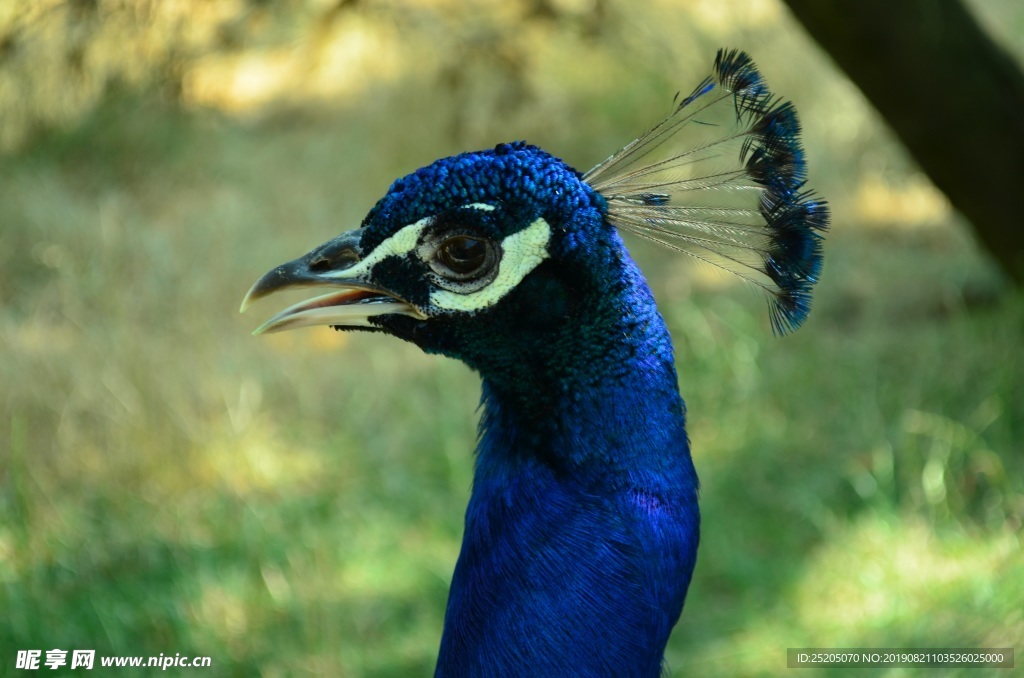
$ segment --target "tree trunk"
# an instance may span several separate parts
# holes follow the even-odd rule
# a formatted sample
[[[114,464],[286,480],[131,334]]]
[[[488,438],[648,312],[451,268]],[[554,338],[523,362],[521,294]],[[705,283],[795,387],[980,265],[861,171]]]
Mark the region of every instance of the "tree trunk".
[[[991,40],[960,0],[785,0],[794,14],[877,108],[922,168],[964,216],[971,221],[982,244],[1017,284],[1024,284],[1024,75],[1010,56]]]

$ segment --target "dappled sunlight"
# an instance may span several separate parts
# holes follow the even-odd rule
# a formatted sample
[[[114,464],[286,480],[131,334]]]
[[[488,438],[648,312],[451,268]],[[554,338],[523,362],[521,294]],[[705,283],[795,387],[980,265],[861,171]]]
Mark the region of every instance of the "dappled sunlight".
[[[690,3],[693,18],[703,30],[720,34],[729,34],[741,29],[770,26],[778,23],[785,9],[782,4],[773,0],[738,0],[731,2],[723,2],[715,0],[698,0]]]
[[[71,125],[98,105],[111,85],[146,86],[160,80],[160,70],[183,53],[205,51],[215,45],[222,30],[247,12],[243,0],[205,0],[198,2],[179,0],[174,2],[74,3],[56,1],[5,3],[0,11],[0,38],[3,42],[0,66],[0,149],[18,148],[41,127]]]
[[[790,587],[772,592],[772,603],[706,645],[672,663],[678,670],[709,675],[781,675],[786,669],[786,647],[1011,647],[1018,642],[1024,622],[1016,604],[1001,593],[1006,578],[1024,576],[1020,555],[1020,536],[1007,531],[990,540],[955,532],[937,534],[931,526],[911,516],[901,518],[870,513],[834,531],[827,542],[804,559],[799,578]],[[1006,620],[1006,624],[990,624],[993,618]]]
[[[266,335],[265,341],[278,352],[289,352],[296,351],[317,353],[332,352],[344,348],[349,341],[349,336],[344,333],[325,328],[316,328],[318,329],[298,332],[280,332]]]
[[[966,588],[975,599],[975,605],[983,609],[999,597],[999,584],[1016,562],[1021,545],[1019,535],[1007,532],[992,540],[980,540],[961,535],[937,536],[930,526],[910,517],[898,523],[887,517],[869,514],[852,525],[808,560],[806,573],[794,592],[800,622],[817,643],[852,642],[860,632],[871,632],[896,622],[934,614],[946,606],[946,598]],[[965,636],[962,641],[970,647],[982,639]],[[1012,644],[1013,638],[1005,637],[1002,642]]]
[[[40,315],[31,316],[23,323],[7,329],[0,338],[0,341],[11,354],[41,357],[56,354],[66,354],[75,350],[79,339],[74,331],[69,331],[68,325]],[[54,245],[50,253],[54,257],[61,256],[56,253],[61,251],[60,246]]]
[[[454,539],[439,539],[437,534],[423,534],[420,528],[412,529],[385,516],[376,515],[369,521],[360,523],[358,530],[353,531],[353,540],[345,544],[348,555],[333,580],[337,590],[360,596],[376,596],[413,595],[424,587],[424,580],[433,580],[447,585],[458,553],[459,541]]]
[[[787,647],[802,644],[1010,644],[1024,637],[1024,562],[1019,535],[1024,519],[1020,337],[1024,306],[975,247],[969,227],[894,141],[865,99],[803,34],[777,0],[470,2],[447,0],[264,3],[228,0],[0,4],[0,354],[0,607],[11,612],[0,632],[3,647],[100,647],[111,652],[209,654],[226,675],[427,675],[433,665],[473,473],[479,380],[467,367],[393,338],[316,328],[252,337],[254,327],[310,290],[284,293],[237,314],[244,291],[264,272],[357,225],[395,178],[443,155],[524,137],[585,170],[643,132],[704,76],[719,44],[749,49],[773,85],[800,109],[813,187],[832,203],[835,217],[809,322],[793,336],[773,337],[762,295],[735,276],[629,240],[673,335],[705,519],[698,567],[668,664],[681,676],[781,675]],[[986,7],[989,20],[1024,11],[1010,0]]]
[[[313,485],[323,475],[324,456],[297,446],[294,441],[284,439],[261,420],[248,425],[240,431],[232,427],[198,451],[189,475],[214,487],[221,487],[242,497],[252,493],[265,493],[278,494]]]
[[[212,635],[228,646],[235,644],[242,640],[250,630],[248,604],[244,590],[247,584],[237,580],[238,573],[218,572],[216,577],[209,577],[200,583],[199,597],[193,607],[195,624],[201,633]]]
[[[880,174],[867,174],[861,180],[856,190],[855,213],[858,223],[871,227],[928,227],[948,220],[952,215],[952,208],[943,194],[922,173],[913,173],[898,185],[889,182]]]
[[[185,104],[214,107],[234,114],[253,114],[264,108],[286,104],[303,104],[356,98],[369,89],[390,85],[408,66],[409,59],[396,32],[376,23],[356,20],[316,31],[313,39],[303,45],[233,54],[213,54],[197,60],[183,79],[183,100]]]

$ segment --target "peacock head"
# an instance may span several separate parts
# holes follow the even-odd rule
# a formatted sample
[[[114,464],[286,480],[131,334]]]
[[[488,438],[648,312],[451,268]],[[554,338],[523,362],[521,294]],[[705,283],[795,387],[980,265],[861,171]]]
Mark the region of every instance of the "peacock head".
[[[313,325],[387,332],[431,351],[459,358],[488,377],[500,372],[514,381],[540,373],[577,368],[598,357],[615,364],[614,351],[645,353],[626,340],[632,329],[659,327],[652,298],[618,236],[618,228],[653,240],[734,273],[763,290],[768,297],[773,328],[781,333],[798,327],[809,313],[811,292],[821,267],[821,238],[829,220],[827,206],[805,189],[806,167],[795,109],[772,94],[748,56],[740,52],[720,50],[712,73],[660,123],[583,176],[543,150],[519,142],[442,159],[396,181],[357,228],[266,274],[251,288],[242,305],[284,288],[311,286],[331,289],[328,293],[291,306],[261,325],[256,334]]]
[[[331,291],[284,309],[256,330],[256,334],[325,324],[343,330],[382,331],[417,344],[421,349],[457,357],[487,375],[489,368],[507,368],[563,341],[572,342],[599,315],[587,310],[608,302],[608,288],[621,274],[612,267],[625,253],[615,229],[605,221],[606,201],[562,161],[533,146],[518,142],[442,159],[397,180],[364,219],[362,225],[265,274],[250,290],[242,305],[243,310],[254,300],[289,287],[321,287]]]

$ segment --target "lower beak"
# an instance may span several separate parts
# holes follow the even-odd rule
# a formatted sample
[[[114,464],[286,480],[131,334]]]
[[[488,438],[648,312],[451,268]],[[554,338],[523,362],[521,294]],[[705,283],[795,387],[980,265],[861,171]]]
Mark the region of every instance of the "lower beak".
[[[339,328],[375,328],[370,318],[390,314],[406,315],[420,319],[427,318],[419,309],[390,292],[363,279],[365,274],[357,265],[362,257],[358,244],[362,230],[355,230],[344,234],[297,259],[277,267],[260,278],[250,289],[243,300],[240,311],[244,312],[256,300],[282,290],[304,287],[334,288],[330,292],[290,306],[272,317],[254,331],[255,335],[317,325],[335,326]]]

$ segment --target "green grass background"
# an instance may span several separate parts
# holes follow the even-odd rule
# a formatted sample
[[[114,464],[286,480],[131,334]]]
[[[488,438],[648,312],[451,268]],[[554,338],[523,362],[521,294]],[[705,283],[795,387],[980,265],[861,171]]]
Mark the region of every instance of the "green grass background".
[[[689,22],[702,3],[660,3],[616,29],[628,56],[569,27],[544,27],[523,84],[467,62],[462,81],[415,69],[333,101],[292,101],[249,118],[168,101],[159,88],[119,86],[64,125],[47,127],[0,162],[0,675],[13,674],[16,649],[95,649],[101,655],[210,655],[213,675],[417,676],[432,670],[472,472],[478,380],[467,368],[390,339],[314,329],[253,339],[248,332],[285,301],[264,301],[245,317],[236,313],[243,293],[262,272],[357,224],[391,180],[443,155],[521,137],[539,144],[582,169],[594,164],[665,114],[671,95],[700,81],[719,43],[749,48],[777,90],[796,101],[804,117],[813,184],[833,203],[835,216],[812,318],[793,336],[773,338],[758,294],[675,255],[630,241],[673,332],[695,459],[702,479],[703,535],[696,575],[666,657],[675,675],[754,676],[786,674],[786,647],[1007,647],[1024,639],[1024,295],[1008,286],[974,243],[969,226],[947,209],[915,211],[912,190],[932,191],[863,100],[782,12],[760,23]],[[1019,48],[1020,10],[1008,2],[979,7],[1010,48]],[[859,670],[856,675],[1009,675],[1005,670]],[[865,185],[887,187],[889,199],[871,211]],[[766,3],[735,3],[737,17]],[[369,13],[359,21],[385,23],[389,16]],[[808,670],[800,675],[845,675],[844,671]]]

